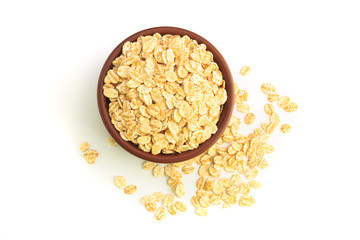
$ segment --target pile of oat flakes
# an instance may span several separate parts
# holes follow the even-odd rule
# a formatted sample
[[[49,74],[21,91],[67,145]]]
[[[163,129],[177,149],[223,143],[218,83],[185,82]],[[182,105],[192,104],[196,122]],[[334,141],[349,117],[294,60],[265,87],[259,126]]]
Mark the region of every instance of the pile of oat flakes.
[[[166,176],[168,185],[172,188],[173,193],[166,194],[159,192],[142,197],[142,201],[147,211],[152,212],[157,220],[163,220],[167,214],[176,215],[178,211],[183,212],[187,210],[186,204],[175,200],[175,196],[181,199],[185,194],[185,186],[182,180],[183,174],[191,174],[197,171],[199,177],[196,183],[197,190],[190,203],[195,207],[195,213],[200,216],[206,216],[208,207],[221,204],[223,208],[227,208],[238,203],[240,207],[251,206],[255,203],[254,197],[250,195],[251,189],[258,189],[262,185],[256,179],[259,169],[266,169],[268,165],[265,155],[273,152],[274,148],[269,142],[271,135],[280,124],[280,117],[275,111],[275,102],[281,110],[291,113],[296,111],[298,107],[296,103],[291,101],[288,96],[280,96],[272,84],[263,83],[260,90],[267,95],[268,102],[264,106],[265,113],[269,115],[269,122],[264,122],[249,135],[242,135],[239,131],[241,119],[233,116],[226,130],[217,143],[210,148],[204,153],[188,161],[170,164],[159,164],[147,161],[143,162],[143,169],[152,171],[155,178]],[[255,122],[255,114],[250,111],[250,107],[247,103],[248,97],[247,91],[236,88],[236,96],[235,100],[237,112],[245,114],[243,122],[248,125]],[[80,150],[84,151],[84,157],[89,163],[93,163],[98,155],[87,151],[92,151],[87,144],[83,143]],[[125,178],[118,176],[114,178],[114,182],[117,187],[126,189],[127,184]],[[284,133],[288,133],[291,129],[290,124],[283,124],[279,129]],[[242,76],[246,76],[250,70],[249,66],[244,66],[240,72]],[[130,194],[136,191],[136,185],[130,185],[126,193]],[[226,171],[230,177],[221,176]],[[89,155],[96,157],[89,162]]]
[[[108,71],[104,80],[103,93],[109,100],[109,113],[113,124],[125,141],[130,141],[146,152],[150,152],[155,155],[160,153],[167,154],[179,153],[194,149],[211,137],[217,130],[217,125],[222,109],[222,105],[227,101],[227,93],[225,89],[225,82],[217,64],[214,62],[212,53],[206,49],[206,45],[200,44],[186,36],[172,35],[168,34],[162,35],[158,33],[153,35],[141,36],[134,42],[127,42],[123,45],[122,54],[113,61],[113,68]]]

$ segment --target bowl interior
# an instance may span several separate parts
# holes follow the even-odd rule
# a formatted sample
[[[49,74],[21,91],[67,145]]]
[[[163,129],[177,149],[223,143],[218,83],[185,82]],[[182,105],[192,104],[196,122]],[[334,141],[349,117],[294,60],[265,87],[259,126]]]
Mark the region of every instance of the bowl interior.
[[[227,127],[233,112],[234,102],[234,84],[230,70],[225,60],[217,49],[212,44],[202,37],[190,31],[184,29],[173,27],[155,27],[138,32],[130,36],[120,43],[111,53],[104,64],[99,77],[97,92],[97,98],[99,111],[103,122],[110,135],[115,141],[129,152],[136,156],[146,160],[161,163],[173,163],[188,160],[197,156],[204,152],[214,144],[221,136]],[[172,154],[162,154],[154,155],[139,149],[136,145],[131,142],[128,142],[122,139],[119,133],[113,125],[108,111],[109,100],[103,95],[103,91],[104,79],[108,71],[113,67],[112,63],[114,59],[121,55],[123,44],[128,41],[133,42],[140,36],[152,35],[158,33],[162,35],[167,34],[178,35],[182,36],[186,35],[195,40],[200,44],[202,43],[206,45],[208,50],[213,54],[214,60],[217,63],[225,81],[225,88],[227,92],[228,98],[224,106],[217,125],[218,131],[209,138],[208,140],[201,144],[195,149],[180,153]]]

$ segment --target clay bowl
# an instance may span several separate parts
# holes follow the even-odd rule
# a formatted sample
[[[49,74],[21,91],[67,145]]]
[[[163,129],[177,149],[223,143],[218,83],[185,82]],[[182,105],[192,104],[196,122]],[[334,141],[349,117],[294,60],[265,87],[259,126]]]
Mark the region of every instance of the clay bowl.
[[[234,102],[234,84],[230,70],[225,60],[218,50],[207,40],[195,33],[184,29],[173,27],[156,27],[140,31],[130,36],[121,42],[111,53],[105,62],[100,73],[97,90],[97,99],[99,111],[103,122],[111,137],[121,146],[126,150],[136,156],[149,161],[160,163],[174,163],[188,160],[197,156],[204,152],[214,144],[221,136],[227,127],[233,112]],[[223,77],[226,83],[225,86],[227,93],[228,99],[224,105],[220,118],[217,124],[218,131],[214,134],[206,141],[204,143],[200,144],[198,148],[181,153],[169,154],[162,154],[154,155],[139,149],[136,145],[131,142],[128,142],[122,139],[119,133],[111,122],[110,116],[108,112],[108,107],[109,101],[103,94],[104,79],[108,71],[113,67],[112,63],[114,59],[121,55],[123,44],[128,41],[132,42],[136,41],[139,36],[153,35],[154,33],[178,35],[182,36],[186,35],[195,40],[200,44],[202,43],[206,45],[208,50],[213,53],[214,60],[218,65],[223,75]]]

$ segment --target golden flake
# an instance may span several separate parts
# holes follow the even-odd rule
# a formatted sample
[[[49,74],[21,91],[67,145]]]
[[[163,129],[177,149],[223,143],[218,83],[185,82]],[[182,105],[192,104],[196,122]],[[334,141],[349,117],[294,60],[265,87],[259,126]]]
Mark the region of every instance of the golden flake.
[[[175,167],[172,165],[169,164],[164,167],[164,172],[166,176],[170,177],[173,173],[175,171],[176,171]]]
[[[114,182],[115,186],[121,189],[125,188],[127,184],[127,180],[122,176],[117,176],[115,177],[114,178]]]
[[[158,165],[155,166],[152,171],[153,171],[153,173],[154,177],[159,178],[163,176],[164,174],[164,168],[163,166],[158,164]]]
[[[280,97],[279,94],[275,93],[269,93],[268,96],[268,101],[272,103],[278,101]]]
[[[252,206],[255,202],[255,201],[254,197],[247,195],[245,195],[241,197],[239,201],[239,205],[243,207],[248,206]]]
[[[198,172],[200,176],[205,177],[209,176],[209,170],[208,172],[209,167],[206,165],[201,165],[198,170]]]
[[[294,112],[298,109],[298,105],[296,103],[292,102],[288,103],[283,109],[287,112]]]
[[[205,191],[207,191],[212,190],[214,185],[215,179],[214,177],[210,177],[208,178],[207,178],[205,182],[204,187],[203,187]]]
[[[166,209],[162,206],[160,207],[155,211],[155,215],[154,215],[156,220],[160,221],[165,219],[166,215]]]
[[[235,100],[236,104],[238,104],[246,102],[248,99],[248,92],[244,90],[238,89],[235,92]]]
[[[124,192],[127,194],[132,194],[136,192],[137,190],[137,186],[135,185],[128,185],[130,186],[126,186],[124,189]]]
[[[250,106],[246,103],[241,103],[236,105],[236,110],[240,112],[241,113],[248,113],[250,110]]]
[[[84,152],[90,148],[90,146],[88,142],[83,142],[80,146],[80,151],[83,152]]]
[[[210,206],[211,205],[210,203],[210,199],[206,197],[200,197],[199,202],[199,203],[202,208],[206,208]]]
[[[196,209],[195,212],[198,216],[207,216],[208,213],[206,208],[205,208],[200,207]]]
[[[96,150],[92,149],[89,149],[84,152],[83,156],[87,162],[87,163],[92,164],[94,164],[96,160],[99,155],[99,154]]]
[[[145,204],[146,203],[151,202],[155,202],[155,200],[154,196],[151,195],[147,195],[141,198],[141,203]]]
[[[177,196],[179,197],[183,197],[185,194],[185,188],[183,183],[178,183],[180,184],[175,185],[174,191]]]
[[[178,210],[174,204],[170,205],[167,207],[168,212],[172,215],[176,215]]]
[[[249,125],[253,123],[254,123],[255,119],[255,115],[253,113],[250,113],[246,114],[246,115],[244,119],[245,124]]]
[[[200,196],[194,196],[191,198],[191,202],[195,208],[200,208],[200,203],[199,202]]]
[[[264,110],[266,114],[271,115],[273,114],[275,110],[273,105],[271,103],[267,103],[266,105],[265,103]]]
[[[182,212],[184,212],[188,209],[187,208],[186,204],[180,201],[176,201],[174,204],[177,209]]]
[[[275,87],[273,87],[275,86],[269,83],[265,83],[261,85],[261,89],[263,92],[263,93],[267,94],[271,93],[275,93],[276,91]]]
[[[157,204],[154,202],[147,202],[145,203],[144,204],[144,205],[147,211],[152,212],[154,212],[157,208]]]
[[[257,189],[261,187],[261,186],[260,182],[259,182],[255,180],[251,180],[250,182],[249,180],[249,186],[252,188]]]
[[[163,203],[165,207],[166,205],[166,207],[171,205],[174,204],[175,197],[173,196],[175,195],[170,194],[166,194],[163,199]]]
[[[283,96],[279,98],[278,101],[278,106],[282,108],[284,108],[288,103],[289,105],[290,100],[291,99],[287,96]]]
[[[148,161],[144,161],[143,166],[142,164],[143,169],[148,170],[152,170],[157,164],[153,162]]]
[[[238,174],[233,174],[230,179],[231,182],[235,185],[240,185],[242,181],[241,176]]]
[[[208,170],[211,176],[216,177],[214,178],[219,178],[221,174],[221,171],[215,168],[213,164],[212,166],[210,166]]]
[[[160,192],[155,192],[153,195],[155,203],[156,202],[161,202],[164,198],[165,194],[164,196],[164,193]]]
[[[283,124],[280,129],[282,129],[280,130],[284,133],[289,133],[291,130],[291,126],[288,124]]]
[[[113,138],[109,137],[108,138],[107,140],[110,146],[117,146],[118,144],[117,143]]]
[[[205,177],[201,177],[197,180],[196,185],[196,187],[199,189],[203,189],[204,185],[205,185],[206,179]]]
[[[246,76],[248,75],[250,71],[250,67],[248,66],[243,66],[240,71],[240,74],[245,77]]]
[[[195,167],[193,165],[189,164],[185,164],[182,169],[182,172],[185,174],[190,174],[194,172],[195,171]]]
[[[252,169],[247,170],[245,174],[245,177],[249,180],[254,180],[256,178],[258,174],[258,170],[256,168],[252,168]]]

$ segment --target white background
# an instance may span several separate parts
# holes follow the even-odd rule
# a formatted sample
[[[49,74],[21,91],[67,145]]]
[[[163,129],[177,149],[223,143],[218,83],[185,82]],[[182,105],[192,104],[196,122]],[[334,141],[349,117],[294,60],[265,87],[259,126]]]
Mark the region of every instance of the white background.
[[[0,1],[0,42],[1,103],[0,214],[0,240],[41,239],[172,239],[197,238],[216,239],[229,237],[239,239],[359,239],[359,169],[360,165],[359,148],[359,65],[360,61],[359,8],[355,1],[132,1],[17,1]],[[288,114],[278,109],[281,119],[294,127],[287,136],[277,131],[270,140],[277,150],[268,159],[270,167],[260,172],[258,179],[262,184],[262,188],[253,192],[257,203],[252,208],[241,208],[237,205],[230,208],[210,207],[208,217],[194,215],[194,209],[189,200],[194,193],[196,174],[184,177],[187,190],[184,200],[189,210],[158,223],[139,201],[142,196],[158,191],[170,192],[165,179],[154,179],[149,172],[141,169],[142,161],[119,147],[112,147],[107,144],[108,135],[99,116],[96,103],[96,87],[99,73],[103,63],[115,46],[128,36],[143,29],[157,26],[177,26],[196,32],[214,44],[226,59],[239,86],[249,91],[251,110],[258,116],[254,127],[268,119],[262,109],[266,99],[259,89],[263,82],[273,82],[280,94],[289,96],[300,106],[296,113]],[[80,143],[85,140],[101,153],[95,165],[87,165],[78,149]],[[136,194],[128,196],[114,186],[111,179],[116,175],[122,175],[139,188]],[[239,70],[244,65],[249,65],[252,71],[246,78],[239,76]]]

